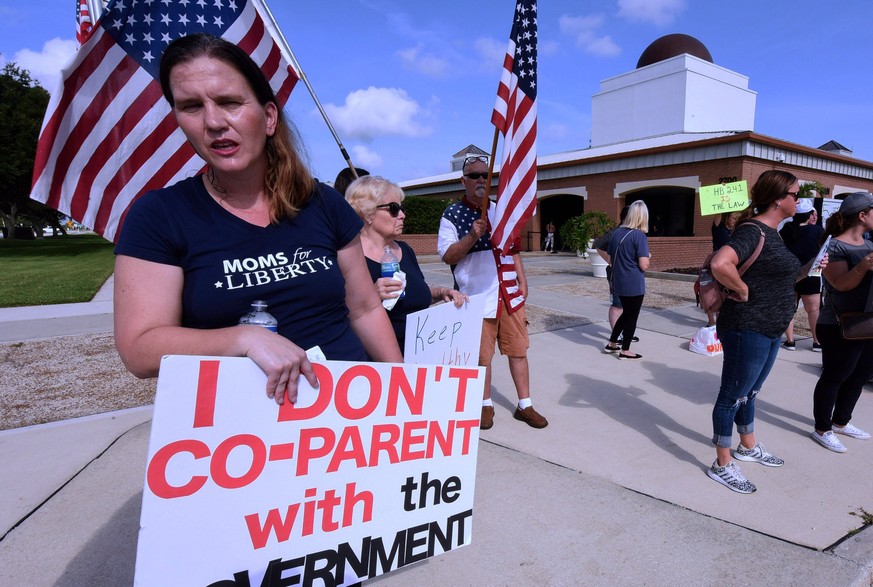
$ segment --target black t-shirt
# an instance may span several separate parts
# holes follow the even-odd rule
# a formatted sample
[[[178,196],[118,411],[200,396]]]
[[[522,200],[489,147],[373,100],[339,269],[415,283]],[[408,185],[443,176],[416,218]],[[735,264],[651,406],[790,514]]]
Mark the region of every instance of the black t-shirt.
[[[751,256],[758,244],[762,230],[765,237],[764,246],[759,256],[742,277],[749,289],[749,298],[747,302],[738,302],[727,299],[718,315],[717,330],[724,331],[752,330],[771,338],[779,337],[784,332],[795,312],[795,298],[794,287],[801,264],[797,257],[788,250],[776,230],[756,220],[752,220],[739,225],[733,233],[727,245],[735,249],[740,265]]]
[[[431,305],[432,298],[430,288],[426,282],[414,252],[408,244],[402,241],[396,241],[402,251],[402,256],[400,262],[400,270],[406,274],[406,285],[404,298],[400,298],[388,314],[402,353],[404,349],[406,321],[407,315],[427,308]],[[367,258],[368,269],[374,282],[381,277],[381,264],[371,259]]]
[[[254,300],[263,300],[268,304],[267,311],[278,320],[278,332],[305,350],[318,344],[329,360],[368,360],[363,345],[351,328],[345,301],[345,281],[337,261],[337,252],[357,237],[363,223],[348,203],[332,188],[319,184],[309,201],[294,218],[264,227],[253,225],[228,212],[209,195],[199,175],[163,189],[149,192],[133,204],[125,221],[115,253],[149,261],[181,267],[184,275],[181,325],[189,328],[209,329],[234,326],[241,316],[249,311]]]

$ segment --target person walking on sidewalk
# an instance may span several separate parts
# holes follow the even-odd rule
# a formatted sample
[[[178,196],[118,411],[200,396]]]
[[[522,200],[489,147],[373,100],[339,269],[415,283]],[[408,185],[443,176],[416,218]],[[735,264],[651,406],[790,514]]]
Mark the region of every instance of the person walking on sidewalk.
[[[622,310],[614,325],[605,351],[609,353],[618,353],[619,360],[630,360],[641,359],[642,355],[630,351],[645,293],[645,271],[649,268],[650,256],[646,234],[648,230],[648,210],[644,201],[638,200],[629,205],[627,216],[622,224],[613,234],[608,243],[608,254],[613,270],[613,290],[620,298]]]
[[[735,423],[741,441],[732,455],[738,460],[773,467],[783,466],[784,461],[768,452],[756,439],[754,429],[756,398],[775,361],[783,333],[794,314],[794,286],[799,277],[800,261],[785,246],[777,231],[780,222],[794,215],[798,196],[799,185],[796,177],[786,171],[769,170],[762,173],[752,188],[750,205],[744,212],[727,245],[720,248],[711,263],[714,277],[735,294],[736,299],[727,299],[718,314],[717,333],[723,347],[723,364],[720,389],[712,413],[713,439],[716,449],[716,460],[706,472],[711,478],[734,491],[747,494],[756,491],[755,485],[747,479],[731,459],[732,431]],[[756,249],[763,233],[764,245],[758,258],[741,277],[737,269]]]
[[[816,429],[810,434],[814,440],[829,450],[842,453],[847,450],[835,433],[862,440],[870,439],[870,434],[850,423],[854,408],[861,394],[863,385],[873,377],[873,340],[843,340],[837,320],[838,313],[850,311],[864,311],[873,280],[873,242],[864,239],[864,233],[873,229],[873,194],[858,191],[849,195],[843,200],[839,210],[828,218],[826,234],[833,236],[829,249],[829,262],[823,271],[825,286],[825,300],[816,329],[822,345],[822,371],[813,394],[813,411]]]
[[[544,251],[547,252],[556,253],[554,240],[555,232],[555,226],[553,222],[549,220],[546,227],[547,234],[544,243]]]
[[[438,252],[443,261],[451,266],[457,289],[468,295],[485,294],[486,298],[478,364],[486,367],[485,384],[480,429],[487,430],[493,426],[494,410],[491,395],[491,366],[496,344],[507,358],[519,401],[513,417],[535,428],[545,428],[549,422],[533,408],[530,396],[529,366],[527,356],[529,338],[524,304],[527,293],[527,282],[520,254],[520,238],[511,245],[507,255],[496,255],[490,243],[490,226],[488,220],[481,218],[481,206],[486,196],[487,169],[488,156],[474,156],[465,158],[460,179],[466,193],[461,201],[451,204],[444,212],[440,222],[438,238]],[[489,207],[489,217],[493,214],[496,207],[492,202]]]
[[[622,312],[622,306],[620,298],[615,292],[613,280],[613,272],[612,261],[608,251],[610,241],[612,236],[620,227],[624,222],[627,216],[629,210],[629,206],[624,206],[620,212],[619,219],[619,226],[611,229],[606,233],[598,237],[594,240],[593,247],[604,261],[608,264],[606,270],[609,292],[611,303],[608,309],[608,320],[611,332]],[[638,337],[634,336],[631,342],[639,342]],[[620,336],[617,344],[621,344],[622,339]]]

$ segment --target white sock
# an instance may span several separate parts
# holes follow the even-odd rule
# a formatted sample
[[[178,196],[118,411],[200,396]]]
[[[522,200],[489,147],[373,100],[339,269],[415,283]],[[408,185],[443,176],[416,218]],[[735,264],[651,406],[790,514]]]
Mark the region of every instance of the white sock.
[[[528,407],[532,406],[532,401],[529,397],[524,399],[520,399],[518,402],[518,407],[523,410],[524,409]]]
[[[488,406],[493,407],[493,403],[491,399],[489,398],[487,399],[483,399],[482,406],[484,407]]]

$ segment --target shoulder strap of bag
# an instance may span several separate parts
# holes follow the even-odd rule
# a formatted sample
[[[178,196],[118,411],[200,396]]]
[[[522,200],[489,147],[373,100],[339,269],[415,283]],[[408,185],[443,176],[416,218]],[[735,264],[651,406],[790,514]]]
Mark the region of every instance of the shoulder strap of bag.
[[[619,246],[620,247],[623,242],[627,237],[628,235],[632,233],[634,229],[628,229],[628,232],[624,235],[620,241],[618,246],[616,248],[617,250]]]
[[[750,256],[738,269],[738,274],[742,276],[749,268],[753,264],[760,254],[763,248],[765,241],[765,236],[763,231],[758,226],[760,233],[760,238],[758,244],[756,248]]]

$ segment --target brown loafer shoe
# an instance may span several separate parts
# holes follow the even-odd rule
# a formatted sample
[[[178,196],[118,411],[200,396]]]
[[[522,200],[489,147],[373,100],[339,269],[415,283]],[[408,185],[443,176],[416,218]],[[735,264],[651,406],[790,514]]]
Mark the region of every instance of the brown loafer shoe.
[[[493,427],[494,412],[493,406],[483,406],[481,411],[480,430],[487,430]]]
[[[517,407],[514,413],[513,417],[517,420],[524,422],[530,426],[539,429],[544,428],[548,425],[548,421],[531,406],[530,406],[522,410]]]

